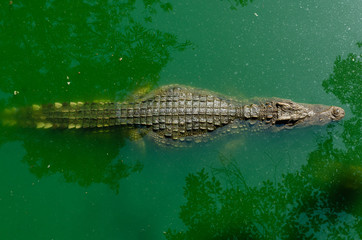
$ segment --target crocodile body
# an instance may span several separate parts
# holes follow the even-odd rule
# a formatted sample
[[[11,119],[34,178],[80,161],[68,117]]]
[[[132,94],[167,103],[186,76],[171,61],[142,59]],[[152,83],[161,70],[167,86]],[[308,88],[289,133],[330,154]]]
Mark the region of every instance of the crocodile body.
[[[178,85],[168,85],[152,91],[144,96],[127,102],[103,102],[85,103],[81,102],[59,103],[44,105],[34,105],[30,108],[19,109],[21,118],[17,120],[27,126],[33,126],[39,128],[106,128],[118,126],[126,126],[150,131],[161,142],[165,139],[180,140],[180,141],[196,139],[200,141],[209,134],[207,133],[224,129],[222,132],[238,129],[250,128],[256,131],[269,129],[273,131],[299,126],[322,125],[332,121],[341,120],[344,116],[344,110],[338,107],[308,104],[300,104],[289,100],[273,98],[268,99],[238,100],[209,91]]]

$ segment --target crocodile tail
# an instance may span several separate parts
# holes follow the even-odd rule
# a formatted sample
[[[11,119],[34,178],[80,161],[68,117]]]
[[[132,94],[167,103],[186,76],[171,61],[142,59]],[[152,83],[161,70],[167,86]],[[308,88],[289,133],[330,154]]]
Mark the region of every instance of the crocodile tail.
[[[0,112],[0,117],[2,126],[12,126],[17,125],[16,116],[18,109],[16,108],[7,108]]]
[[[74,103],[55,103],[53,104],[49,104],[39,105],[35,104],[31,106],[25,107],[15,108],[11,108],[5,109],[1,115],[2,123],[5,126],[15,126],[33,128],[72,128],[76,126],[76,122],[83,120],[83,114],[81,117],[74,107]]]
[[[7,109],[0,115],[3,125],[10,126],[16,126],[36,128],[83,128],[109,127],[119,125],[121,124],[118,115],[120,114],[116,109],[117,104],[109,102],[93,102],[89,103],[77,102],[71,102],[67,103],[59,103],[40,105],[33,105],[29,107],[15,108]]]
[[[32,107],[28,107],[14,108],[16,107],[8,108],[4,109],[0,114],[0,117],[2,126],[7,126],[7,127],[11,126],[30,127],[34,127],[36,126],[40,119],[40,114],[37,118],[37,115],[33,113],[35,113],[37,108],[41,108],[40,107],[39,105],[33,105]]]

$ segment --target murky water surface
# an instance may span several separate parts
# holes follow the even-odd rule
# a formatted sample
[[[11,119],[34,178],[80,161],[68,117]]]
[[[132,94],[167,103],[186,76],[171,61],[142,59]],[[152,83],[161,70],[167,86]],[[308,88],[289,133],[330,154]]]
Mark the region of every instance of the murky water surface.
[[[244,132],[190,148],[173,149],[158,146],[145,136],[144,143],[132,141],[118,130],[100,132],[84,131],[29,129],[5,126],[0,127],[0,239],[298,239],[360,239],[362,230],[362,170],[361,155],[362,5],[358,0],[328,1],[266,1],[260,0],[172,1],[154,0],[132,1],[88,1],[49,0],[35,1],[15,0],[0,2],[0,109],[57,102],[106,100],[121,101],[138,89],[176,83],[207,89],[240,98],[263,97],[279,97],[301,102],[341,106],[346,110],[346,119],[329,125],[273,133],[269,132],[256,134]]]

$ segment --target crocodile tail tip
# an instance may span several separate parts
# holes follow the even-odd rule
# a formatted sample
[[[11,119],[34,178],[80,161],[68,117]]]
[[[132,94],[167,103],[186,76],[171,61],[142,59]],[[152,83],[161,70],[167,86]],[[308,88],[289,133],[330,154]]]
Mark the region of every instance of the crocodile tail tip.
[[[0,112],[0,117],[2,126],[13,126],[17,124],[16,115],[18,111],[18,109],[14,107],[10,108],[7,108]]]

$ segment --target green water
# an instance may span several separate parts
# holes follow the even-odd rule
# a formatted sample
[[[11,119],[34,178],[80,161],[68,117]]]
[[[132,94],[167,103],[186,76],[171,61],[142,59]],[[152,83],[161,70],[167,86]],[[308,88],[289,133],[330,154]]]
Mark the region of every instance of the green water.
[[[210,143],[189,148],[173,149],[158,146],[146,137],[144,148],[118,132],[99,132],[26,129],[0,127],[0,239],[320,239],[362,239],[362,165],[361,161],[362,15],[362,4],[361,0],[323,1],[273,1],[253,0],[178,1],[168,2],[159,0],[123,1],[14,0],[0,2],[0,109],[36,104],[67,101],[88,101],[105,99],[119,101],[137,89],[148,86],[155,87],[167,84],[177,83],[208,89],[241,98],[274,96],[302,102],[341,106],[347,111],[344,121],[326,126],[292,130],[278,133],[244,134],[226,137]]]

